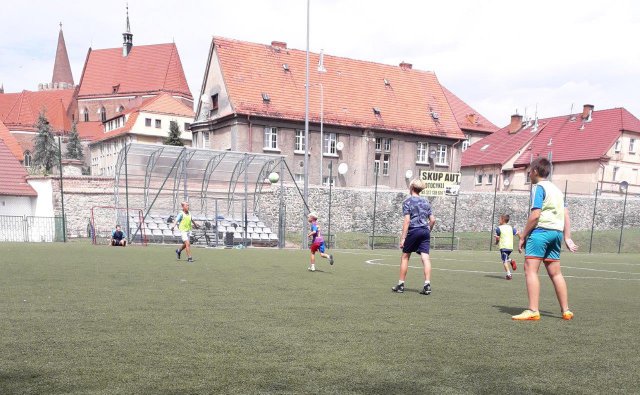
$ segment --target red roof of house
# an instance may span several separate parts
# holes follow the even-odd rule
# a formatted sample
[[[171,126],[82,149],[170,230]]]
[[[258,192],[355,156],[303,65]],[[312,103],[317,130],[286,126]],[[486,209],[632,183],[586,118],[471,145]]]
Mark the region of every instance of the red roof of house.
[[[509,126],[503,128],[469,147],[464,153],[462,159],[462,167],[495,164],[502,165],[518,154],[514,166],[527,166],[533,158],[540,156],[547,157],[551,153],[552,162],[562,162],[596,160],[604,158],[609,150],[620,136],[622,131],[626,131],[640,133],[640,120],[623,108],[593,111],[590,122],[583,122],[581,114],[561,116],[538,120],[538,129],[534,132],[532,126],[521,128],[517,133],[509,133]],[[532,143],[524,150],[528,142]]]
[[[79,122],[76,126],[80,139],[83,140],[93,141],[101,138],[104,134],[104,127],[102,121],[91,121],[87,122]]]
[[[487,165],[503,165],[516,155],[521,154],[523,148],[530,141],[538,135],[545,126],[543,123],[539,122],[539,126],[536,131],[532,127],[524,128],[515,133],[510,133],[509,125],[497,131],[470,146],[462,155],[461,167]]]
[[[21,93],[0,93],[0,120],[4,120],[7,113],[8,114],[16,100],[20,97]]]
[[[0,139],[0,181],[0,195],[11,196],[37,196],[36,192],[26,181],[27,174],[24,168],[12,153],[5,143],[3,139]]]
[[[95,142],[104,141],[130,132],[134,125],[140,113],[152,113],[166,115],[173,115],[183,117],[194,118],[194,112],[192,108],[186,105],[181,101],[166,93],[146,99],[137,107],[131,108],[125,111],[124,114],[128,114],[127,120],[122,127],[106,132],[102,127],[102,132],[95,137]]]
[[[402,132],[456,139],[464,138],[441,86],[435,74],[431,72],[333,56],[324,55],[325,73],[316,72],[320,54],[311,53],[310,58],[312,69],[310,76],[310,119],[314,122],[320,121],[320,82],[323,88],[324,123],[328,124]],[[235,113],[301,121],[305,120],[305,95],[306,51],[215,37],[213,41],[232,108]],[[270,97],[269,102],[263,101],[263,92]],[[379,115],[374,114],[374,108],[379,110]],[[432,117],[432,112],[437,116],[437,120]]]
[[[96,50],[89,50],[80,83],[79,98],[84,98],[119,95],[137,95],[164,92],[182,95],[188,98],[192,99],[182,66],[176,45],[172,43],[154,45],[134,46],[128,56],[122,56],[122,48],[115,48]]]
[[[15,96],[6,113],[2,117],[3,123],[12,130],[21,130],[34,131],[40,113],[43,109],[53,131],[68,131],[71,129],[70,108],[73,103],[75,90],[71,89],[64,90],[49,90],[33,92],[25,90]]]
[[[460,128],[464,131],[480,132],[489,134],[498,130],[499,128],[475,110],[446,88],[447,87],[442,86],[443,90]]]
[[[21,161],[24,159],[23,150],[14,135],[10,133],[9,129],[6,127],[2,121],[0,121],[0,139],[2,139],[7,148],[11,151],[15,158]]]

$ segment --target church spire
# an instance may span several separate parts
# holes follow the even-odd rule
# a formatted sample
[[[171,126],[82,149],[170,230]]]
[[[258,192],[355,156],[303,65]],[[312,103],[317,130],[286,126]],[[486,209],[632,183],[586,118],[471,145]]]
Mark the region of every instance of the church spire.
[[[74,83],[68,55],[62,29],[62,24],[60,21],[60,28],[53,72],[52,81],[53,85],[58,84],[59,88],[73,87]]]
[[[123,34],[123,56],[127,57],[132,48],[133,44],[132,39],[133,35],[131,32],[129,18],[128,8],[128,4],[127,3],[126,10],[126,30]]]

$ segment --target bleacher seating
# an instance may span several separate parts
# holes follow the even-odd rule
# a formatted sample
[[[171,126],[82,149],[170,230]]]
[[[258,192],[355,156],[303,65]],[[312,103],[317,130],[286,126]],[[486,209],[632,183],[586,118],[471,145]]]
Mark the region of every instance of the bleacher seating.
[[[238,244],[245,244],[257,246],[278,246],[278,235],[262,221],[253,215],[247,217],[247,223],[241,218],[233,216],[226,217],[219,214],[217,218],[213,217],[209,218],[202,216],[194,216],[194,220],[202,227],[193,231],[192,243],[196,245],[219,246],[231,247]],[[176,228],[171,231],[172,222],[168,220],[170,216],[166,215],[149,214],[144,219],[144,223],[140,223],[140,217],[130,217],[130,231],[132,235],[137,232],[139,236],[143,229],[149,243],[164,243],[168,244],[181,243],[181,232]]]

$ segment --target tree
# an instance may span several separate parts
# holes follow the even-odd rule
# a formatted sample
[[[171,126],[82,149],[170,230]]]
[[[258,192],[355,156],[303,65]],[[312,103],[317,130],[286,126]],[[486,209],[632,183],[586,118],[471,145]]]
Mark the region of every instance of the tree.
[[[36,127],[38,132],[34,139],[34,152],[33,161],[34,165],[39,166],[44,169],[45,173],[50,173],[53,168],[57,163],[58,157],[58,147],[45,114],[43,110],[39,115]]]
[[[181,133],[182,133],[176,121],[171,121],[170,124],[170,128],[168,136],[164,141],[164,144],[167,145],[179,146],[183,146],[184,144],[180,138]]]
[[[79,136],[77,129],[76,122],[74,122],[72,126],[71,132],[69,136],[67,144],[67,148],[65,156],[71,159],[84,160],[83,148]]]

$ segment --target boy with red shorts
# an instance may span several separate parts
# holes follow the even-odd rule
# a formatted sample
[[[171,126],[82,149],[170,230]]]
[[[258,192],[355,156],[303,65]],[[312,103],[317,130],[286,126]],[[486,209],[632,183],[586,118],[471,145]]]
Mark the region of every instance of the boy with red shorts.
[[[308,216],[308,221],[311,225],[311,230],[308,235],[308,237],[312,237],[312,243],[310,248],[311,252],[311,263],[308,269],[310,271],[315,271],[315,253],[319,251],[320,252],[320,256],[329,260],[330,265],[333,265],[334,262],[333,255],[325,253],[325,244],[319,228],[317,224],[318,215],[314,212],[310,212]]]

